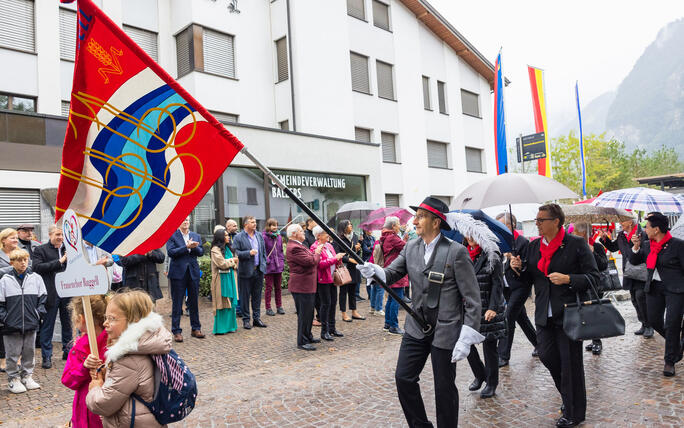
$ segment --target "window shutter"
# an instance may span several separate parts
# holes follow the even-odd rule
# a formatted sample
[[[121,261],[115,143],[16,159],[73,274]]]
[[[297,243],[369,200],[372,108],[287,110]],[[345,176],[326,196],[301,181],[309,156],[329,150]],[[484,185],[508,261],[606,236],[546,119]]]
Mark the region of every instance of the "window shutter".
[[[365,13],[364,0],[347,0],[347,11],[348,15],[364,20],[365,20]]]
[[[61,7],[59,10],[59,20],[60,32],[59,36],[60,40],[60,58],[66,60],[75,61],[75,54],[77,17],[76,12]]]
[[[447,114],[446,100],[445,87],[445,83],[443,82],[438,81],[437,83],[438,91],[438,97],[439,109],[440,113]]]
[[[350,55],[352,82],[352,88],[353,90],[365,93],[370,94],[370,88],[368,68],[368,58],[364,56],[351,52]]]
[[[464,114],[480,117],[478,97],[478,94],[473,93],[462,89],[461,92],[462,109]]]
[[[431,141],[427,141],[428,159],[428,167],[444,168],[448,168],[447,144],[445,143]]]
[[[227,203],[232,204],[230,203],[234,204],[238,203],[238,191],[236,186],[227,186]]]
[[[287,39],[288,38],[284,37],[275,42],[276,46],[277,66],[278,82],[280,82],[288,79],[289,75],[288,65],[287,46]]]
[[[0,3],[0,46],[32,52],[35,52],[35,34],[34,11],[34,2],[31,0],[2,0]],[[75,38],[73,44],[75,46]],[[76,27],[74,26],[74,32]]]
[[[246,190],[247,198],[247,205],[258,205],[257,194],[257,189],[248,187]]]
[[[392,100],[396,99],[395,98],[394,94],[393,75],[393,66],[389,64],[380,61],[376,61],[376,69],[378,88],[378,96],[384,98]]]
[[[179,78],[189,73],[194,70],[193,38],[193,27],[191,25],[176,36],[177,71]]]
[[[238,121],[238,115],[234,114],[211,111],[210,112],[219,122],[228,124],[233,123],[237,123]]]
[[[150,31],[124,25],[123,24],[123,29],[127,35],[147,53],[155,62],[158,61],[158,52],[157,33]]]
[[[465,147],[466,157],[466,167],[467,171],[472,172],[483,172],[482,154],[482,150],[469,147]]]
[[[61,115],[65,117],[67,117],[69,116],[70,106],[70,102],[68,101],[61,101]]]
[[[222,76],[233,78],[235,77],[234,46],[234,36],[228,35],[204,28],[203,31],[203,43],[204,71]]]
[[[399,207],[400,201],[400,195],[398,194],[385,194],[385,207]]]
[[[396,163],[397,161],[396,151],[395,136],[394,134],[383,132],[381,132],[382,153],[384,162],[391,162]]]
[[[373,22],[375,26],[389,31],[390,27],[389,22],[389,6],[386,4],[376,0],[373,0]]]
[[[370,143],[371,141],[371,131],[372,130],[363,128],[355,127],[355,141],[362,142]]]
[[[424,103],[424,109],[429,110],[431,110],[430,96],[429,87],[429,77],[425,76],[422,76],[423,97]]]
[[[0,189],[0,229],[7,227],[11,227],[15,228],[22,223],[41,224],[40,195],[40,190],[30,190]]]

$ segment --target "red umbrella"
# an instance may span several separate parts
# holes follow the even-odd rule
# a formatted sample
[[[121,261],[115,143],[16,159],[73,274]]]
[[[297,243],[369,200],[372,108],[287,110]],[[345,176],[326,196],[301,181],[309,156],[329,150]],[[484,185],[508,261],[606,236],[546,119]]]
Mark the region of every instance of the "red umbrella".
[[[361,223],[359,227],[366,230],[380,230],[384,224],[386,217],[393,216],[398,217],[401,224],[405,224],[415,215],[405,209],[397,207],[387,207],[375,210],[370,213],[364,222]]]
[[[600,190],[596,197],[584,200],[581,200],[574,203],[575,204],[588,204],[592,203],[595,199],[603,193],[602,190]]]

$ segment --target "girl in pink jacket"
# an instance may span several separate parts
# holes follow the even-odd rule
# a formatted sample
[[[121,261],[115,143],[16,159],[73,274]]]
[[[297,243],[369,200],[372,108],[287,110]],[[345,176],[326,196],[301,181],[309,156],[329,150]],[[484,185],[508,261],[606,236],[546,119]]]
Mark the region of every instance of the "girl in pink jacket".
[[[104,296],[90,296],[90,303],[97,336],[97,344],[99,356],[99,361],[86,358],[90,355],[89,339],[86,333],[87,329],[82,301],[80,297],[73,298],[69,306],[72,316],[72,323],[82,334],[70,350],[61,380],[65,386],[75,391],[72,413],[71,426],[75,428],[102,428],[103,426],[100,416],[89,411],[86,405],[86,397],[91,379],[90,370],[98,368],[104,360],[108,336],[103,326],[108,298]]]

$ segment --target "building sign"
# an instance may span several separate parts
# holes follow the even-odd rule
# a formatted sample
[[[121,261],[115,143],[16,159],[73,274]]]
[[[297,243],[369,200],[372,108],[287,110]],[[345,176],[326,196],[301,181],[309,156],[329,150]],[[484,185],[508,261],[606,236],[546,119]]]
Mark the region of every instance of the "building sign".
[[[302,187],[312,188],[346,189],[346,178],[335,178],[323,175],[305,175],[283,174],[275,174],[298,198],[303,198]],[[289,198],[286,194],[271,181],[271,196],[275,198]]]
[[[539,133],[522,136],[522,140],[520,137],[516,138],[517,157],[518,162],[529,161],[539,159],[547,158],[546,147],[546,141],[544,131]]]

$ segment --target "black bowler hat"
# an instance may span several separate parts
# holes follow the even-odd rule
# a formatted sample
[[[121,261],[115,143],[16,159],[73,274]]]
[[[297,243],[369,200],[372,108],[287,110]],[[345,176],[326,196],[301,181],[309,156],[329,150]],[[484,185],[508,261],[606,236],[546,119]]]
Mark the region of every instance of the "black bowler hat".
[[[416,211],[421,208],[430,212],[441,220],[440,228],[447,231],[451,231],[451,228],[447,222],[445,214],[449,212],[448,206],[442,201],[436,198],[432,197],[428,197],[418,206],[409,206],[412,210]]]

